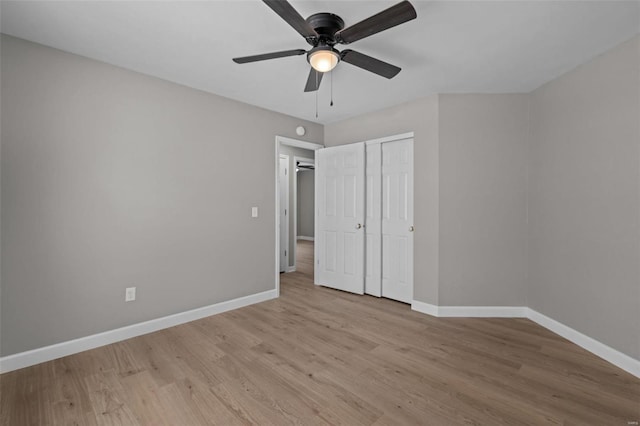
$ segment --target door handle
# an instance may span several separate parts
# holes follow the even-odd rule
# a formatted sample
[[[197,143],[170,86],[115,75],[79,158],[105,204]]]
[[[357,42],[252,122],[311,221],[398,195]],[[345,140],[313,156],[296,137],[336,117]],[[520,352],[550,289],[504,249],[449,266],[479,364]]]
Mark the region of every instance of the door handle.
[[[355,228],[357,229],[361,229],[362,227],[363,226],[359,223],[358,223]]]
[[[409,228],[409,232],[414,232],[414,226],[410,226]]]

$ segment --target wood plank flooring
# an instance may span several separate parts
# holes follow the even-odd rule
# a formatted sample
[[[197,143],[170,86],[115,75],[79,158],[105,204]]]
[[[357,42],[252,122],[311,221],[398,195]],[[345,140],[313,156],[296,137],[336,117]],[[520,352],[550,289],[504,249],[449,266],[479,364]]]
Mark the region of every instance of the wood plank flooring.
[[[411,311],[407,305],[388,300],[349,294],[312,285],[312,243],[302,241],[298,247],[298,272],[281,275],[281,298],[5,374],[0,377],[0,416],[2,425],[231,425],[240,424],[451,425],[455,424],[508,425],[568,424],[583,425],[628,425],[640,420],[640,380],[526,319],[484,319],[434,318]]]

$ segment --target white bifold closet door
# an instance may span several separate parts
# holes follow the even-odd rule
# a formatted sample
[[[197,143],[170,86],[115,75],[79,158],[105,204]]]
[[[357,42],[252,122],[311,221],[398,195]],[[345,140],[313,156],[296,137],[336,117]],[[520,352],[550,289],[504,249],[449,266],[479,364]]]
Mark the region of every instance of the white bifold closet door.
[[[382,185],[381,210],[382,269],[381,273],[382,281],[381,292],[383,297],[401,301],[407,303],[411,303],[413,296],[413,160],[413,139],[381,143],[381,155],[382,159],[381,174]]]
[[[366,145],[366,188],[365,213],[366,217],[365,258],[365,293],[371,295],[379,297],[382,295],[381,289],[382,277],[381,273],[382,247],[381,221],[382,209],[382,192],[381,187],[382,183],[381,174],[381,143],[375,143]]]
[[[364,253],[365,147],[364,143],[359,143],[316,150],[316,227],[315,250],[315,283],[341,290],[360,294],[364,294]]]
[[[411,303],[413,295],[413,137],[366,142],[366,163],[365,161],[365,143],[316,150],[316,228],[315,251],[315,283],[342,290],[360,294],[365,293]]]

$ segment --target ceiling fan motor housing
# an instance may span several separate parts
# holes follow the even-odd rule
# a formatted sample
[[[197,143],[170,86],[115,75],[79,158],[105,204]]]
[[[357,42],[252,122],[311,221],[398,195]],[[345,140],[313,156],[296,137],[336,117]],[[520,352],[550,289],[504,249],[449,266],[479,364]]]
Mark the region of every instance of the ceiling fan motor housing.
[[[337,15],[330,13],[317,13],[310,16],[306,19],[310,26],[315,30],[319,37],[315,43],[309,42],[311,44],[315,47],[321,45],[327,45],[332,46],[336,44],[335,33],[343,29],[344,27],[344,20]]]

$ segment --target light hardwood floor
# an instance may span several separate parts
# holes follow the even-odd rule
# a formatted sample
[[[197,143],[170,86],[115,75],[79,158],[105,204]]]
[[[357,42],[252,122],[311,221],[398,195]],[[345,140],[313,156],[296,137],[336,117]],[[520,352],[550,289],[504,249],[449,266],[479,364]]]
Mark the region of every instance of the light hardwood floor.
[[[388,300],[349,294],[312,285],[312,243],[300,242],[298,272],[282,275],[281,298],[64,358],[0,376],[0,413],[3,425],[76,425],[335,424],[357,425],[540,424],[627,425],[640,419],[640,380],[526,319],[484,319],[434,318],[411,311],[407,305]]]

